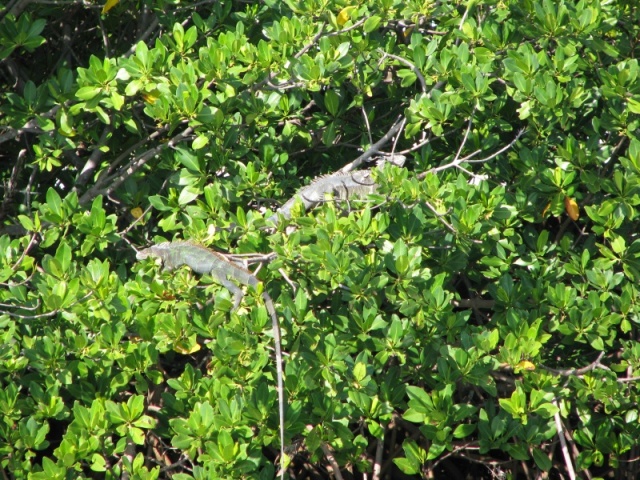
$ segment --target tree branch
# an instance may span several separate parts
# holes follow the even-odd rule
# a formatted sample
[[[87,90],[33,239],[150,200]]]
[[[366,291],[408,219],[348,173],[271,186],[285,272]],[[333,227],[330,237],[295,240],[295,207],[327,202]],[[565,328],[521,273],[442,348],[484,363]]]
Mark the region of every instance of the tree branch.
[[[93,187],[92,187],[79,198],[79,204],[84,205],[92,201],[96,196],[101,195],[109,196],[114,191],[130,176],[138,170],[152,158],[168,147],[172,147],[189,137],[193,131],[192,127],[188,127],[182,132],[172,138],[169,142],[160,144],[136,157],[123,167],[118,172],[99,179]]]

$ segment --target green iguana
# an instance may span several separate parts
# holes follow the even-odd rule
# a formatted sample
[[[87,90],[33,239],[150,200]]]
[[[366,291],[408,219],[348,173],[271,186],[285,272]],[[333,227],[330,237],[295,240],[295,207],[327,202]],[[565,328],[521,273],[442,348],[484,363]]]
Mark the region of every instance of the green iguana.
[[[334,199],[345,200],[364,197],[368,194],[376,192],[378,185],[373,179],[372,169],[340,172],[315,178],[308,186],[302,188],[272,215],[266,219],[267,224],[278,226],[280,213],[286,219],[291,218],[291,210],[298,198],[302,201],[305,211],[326,200],[327,194],[332,194]],[[385,162],[391,162],[401,167],[407,158],[402,155],[382,156],[379,165]]]
[[[164,242],[150,247],[137,252],[136,258],[140,260],[150,257],[156,257],[161,259],[165,270],[171,271],[185,264],[198,274],[208,274],[230,291],[234,298],[234,310],[238,308],[243,296],[243,291],[237,284],[257,287],[260,282],[254,275],[240,264],[229,260],[219,253],[198,245],[187,242]],[[271,317],[275,344],[279,417],[280,427],[280,477],[284,478],[285,463],[284,448],[284,397],[281,338],[280,330],[276,312],[271,298],[266,291],[262,291],[262,297],[268,312]]]

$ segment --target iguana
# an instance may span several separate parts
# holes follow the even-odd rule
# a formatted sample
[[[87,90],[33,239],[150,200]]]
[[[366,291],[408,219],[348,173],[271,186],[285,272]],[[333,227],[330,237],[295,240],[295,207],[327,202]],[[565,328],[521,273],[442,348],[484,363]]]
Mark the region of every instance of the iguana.
[[[378,184],[374,181],[371,169],[344,172],[340,172],[315,178],[308,186],[302,188],[272,215],[266,219],[267,224],[278,226],[279,220],[279,214],[288,219],[291,215],[291,210],[298,198],[302,201],[305,211],[324,201],[328,194],[332,194],[335,199],[346,200],[363,197],[376,191]],[[399,166],[404,164],[406,157],[402,155],[382,156],[379,165],[385,162],[391,162]]]
[[[256,287],[261,283],[254,275],[240,264],[229,260],[223,255],[202,246],[187,242],[164,242],[139,251],[135,257],[140,260],[150,257],[156,257],[161,259],[165,270],[171,271],[185,264],[198,274],[208,274],[230,291],[234,298],[233,310],[237,309],[243,297],[243,291],[237,284]],[[271,297],[263,290],[262,297],[272,321],[276,358],[278,401],[280,432],[280,477],[284,478],[285,465],[284,446],[284,397],[281,336],[277,315]]]

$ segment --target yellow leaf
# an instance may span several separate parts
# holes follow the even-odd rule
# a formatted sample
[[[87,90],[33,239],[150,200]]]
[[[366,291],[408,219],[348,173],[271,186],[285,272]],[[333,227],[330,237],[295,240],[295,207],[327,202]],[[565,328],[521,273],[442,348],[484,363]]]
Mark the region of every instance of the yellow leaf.
[[[161,95],[159,91],[156,89],[154,89],[149,92],[145,92],[141,93],[142,96],[145,101],[146,102],[153,105],[160,96]]]
[[[131,214],[136,220],[142,216],[143,212],[143,210],[139,207],[133,207],[130,212]]]
[[[402,34],[403,40],[405,43],[409,43],[411,39],[411,36],[414,30],[414,26],[410,26],[410,27],[403,29]]]
[[[548,203],[544,209],[543,208],[542,214],[543,219],[550,208],[551,207],[551,203],[549,203],[549,205]]]
[[[103,8],[101,13],[104,14],[105,14],[115,6],[119,3],[120,0],[107,0]]]
[[[337,23],[339,26],[343,26],[350,19],[350,15],[353,10],[357,8],[356,6],[347,6],[340,11],[337,17]]]
[[[527,360],[523,360],[516,365],[516,370],[525,370],[532,371],[536,369],[535,365],[531,362]]]
[[[579,208],[577,202],[573,199],[567,196],[565,196],[564,202],[566,211],[568,215],[572,220],[576,221],[579,217]]]
[[[201,348],[200,344],[196,343],[191,344],[190,339],[183,341],[178,341],[174,346],[174,351],[183,354],[191,354],[196,352],[200,350]]]

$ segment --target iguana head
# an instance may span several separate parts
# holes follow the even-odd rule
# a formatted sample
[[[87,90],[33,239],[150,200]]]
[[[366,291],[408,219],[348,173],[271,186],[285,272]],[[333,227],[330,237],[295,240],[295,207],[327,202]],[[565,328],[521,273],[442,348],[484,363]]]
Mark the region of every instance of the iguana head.
[[[158,257],[162,258],[161,252],[164,251],[169,244],[169,242],[164,242],[141,250],[136,253],[136,260],[142,260],[151,257]]]

